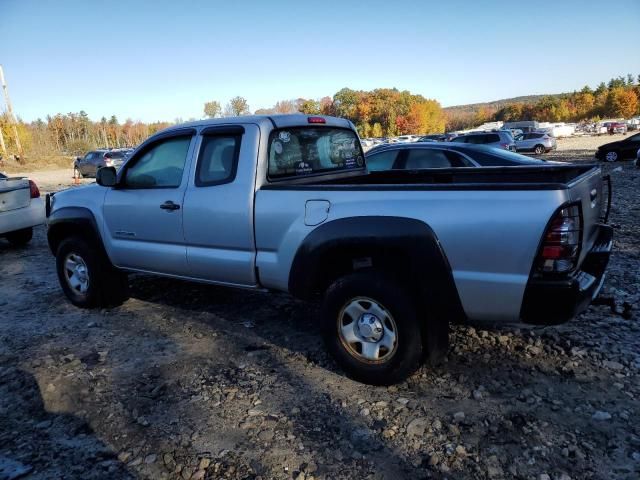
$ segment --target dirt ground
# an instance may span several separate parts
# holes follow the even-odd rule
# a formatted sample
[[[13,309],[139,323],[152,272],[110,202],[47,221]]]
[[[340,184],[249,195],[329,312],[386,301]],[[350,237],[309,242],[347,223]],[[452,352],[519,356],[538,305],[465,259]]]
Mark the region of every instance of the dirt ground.
[[[615,251],[600,302],[572,322],[556,327],[465,325],[451,327],[452,347],[444,365],[435,369],[424,367],[406,382],[389,388],[365,386],[347,379],[327,355],[320,340],[314,306],[296,301],[283,294],[266,294],[199,285],[141,275],[130,275],[131,299],[118,308],[86,311],[73,307],[62,294],[42,226],[28,247],[16,250],[0,240],[0,479],[123,479],[127,478],[238,479],[514,479],[640,479],[640,171],[627,162],[604,166],[613,176],[614,194],[611,221],[615,229]],[[550,159],[592,160],[594,146],[561,141]],[[34,172],[32,176],[44,191],[57,190],[70,181],[68,170]]]

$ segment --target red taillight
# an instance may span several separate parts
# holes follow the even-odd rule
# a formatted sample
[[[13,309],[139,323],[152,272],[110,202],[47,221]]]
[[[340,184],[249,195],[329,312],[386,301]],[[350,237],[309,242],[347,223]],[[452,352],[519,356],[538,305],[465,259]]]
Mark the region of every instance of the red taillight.
[[[537,262],[538,270],[543,273],[562,273],[572,270],[575,266],[578,259],[580,246],[580,240],[582,236],[582,224],[581,213],[579,205],[574,205],[565,207],[558,211],[551,221],[549,226],[544,236]]]
[[[503,143],[505,144],[500,144],[501,147],[508,150],[509,148],[509,144],[507,143]]]
[[[35,182],[31,180],[29,180],[30,192],[30,198],[39,198],[40,196],[40,192]]]
[[[326,120],[322,117],[308,117],[308,123],[313,124],[325,124],[326,122]]]

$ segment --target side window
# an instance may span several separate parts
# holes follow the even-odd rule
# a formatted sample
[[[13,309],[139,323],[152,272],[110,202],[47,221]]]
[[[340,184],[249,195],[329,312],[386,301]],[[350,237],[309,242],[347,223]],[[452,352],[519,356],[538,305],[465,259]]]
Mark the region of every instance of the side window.
[[[464,136],[457,136],[459,137],[455,137],[450,141],[454,142],[461,143],[470,143],[468,142],[467,141],[468,137]]]
[[[185,163],[192,136],[185,136],[173,137],[154,143],[134,158],[125,173],[124,186],[131,188],[176,188],[181,184]]]
[[[499,143],[500,141],[500,136],[496,134],[489,134],[485,136],[486,138],[485,143]]]
[[[438,168],[450,168],[452,165],[444,151],[439,149],[413,149],[409,150],[405,166],[406,169]]]
[[[206,186],[217,185],[230,182],[234,179],[237,167],[241,138],[239,135],[223,136],[217,136],[205,135],[202,142],[196,172],[195,182],[196,186]]]
[[[366,157],[366,161],[367,165],[369,171],[380,171],[389,170],[393,168],[395,160],[397,157],[399,150],[389,150],[384,152],[376,153]]]
[[[467,137],[467,142],[465,143],[474,144],[481,144],[485,143],[485,139],[484,141],[485,136],[483,135],[471,135]]]

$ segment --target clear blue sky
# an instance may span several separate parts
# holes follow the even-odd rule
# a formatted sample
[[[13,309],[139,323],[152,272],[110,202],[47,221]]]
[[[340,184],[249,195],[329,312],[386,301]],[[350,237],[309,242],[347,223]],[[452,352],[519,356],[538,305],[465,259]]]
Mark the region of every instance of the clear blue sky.
[[[92,0],[72,1],[0,0],[0,62],[4,67],[16,113],[26,120],[84,109],[93,120],[114,114],[122,121],[127,118],[145,121],[202,118],[204,101],[217,100],[223,104],[236,94],[246,97],[252,110],[272,106],[277,100],[300,97],[315,98],[333,94],[343,87],[368,90],[379,87],[396,87],[439,100],[444,106],[493,100],[520,95],[570,91],[620,75],[640,73],[640,0],[590,1],[559,0],[527,2],[505,1],[332,1],[254,1],[186,1]]]

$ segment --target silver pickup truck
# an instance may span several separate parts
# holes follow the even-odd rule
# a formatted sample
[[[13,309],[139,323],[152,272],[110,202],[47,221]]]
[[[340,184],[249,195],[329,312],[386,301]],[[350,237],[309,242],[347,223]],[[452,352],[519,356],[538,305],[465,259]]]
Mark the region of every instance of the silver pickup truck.
[[[143,142],[119,171],[107,167],[98,171],[97,183],[47,196],[48,242],[56,258],[60,286],[70,301],[81,308],[119,304],[127,298],[127,272],[143,272],[239,288],[286,291],[301,299],[322,298],[320,320],[328,348],[348,375],[371,384],[390,384],[406,378],[425,359],[436,363],[447,350],[449,323],[468,319],[552,324],[566,321],[585,309],[601,288],[612,245],[612,229],[606,225],[603,178],[597,165],[559,165],[368,172],[357,133],[349,120],[301,115],[273,115],[207,120],[169,128]]]

